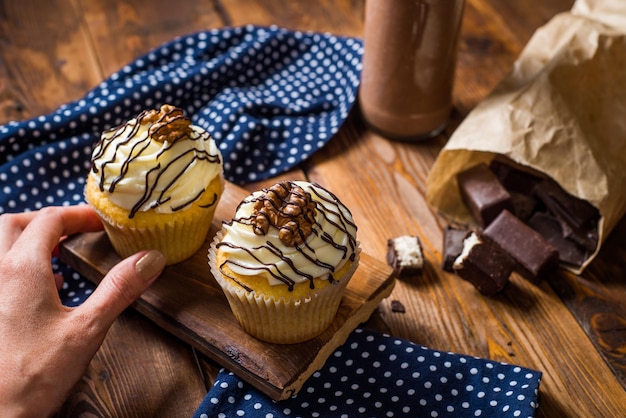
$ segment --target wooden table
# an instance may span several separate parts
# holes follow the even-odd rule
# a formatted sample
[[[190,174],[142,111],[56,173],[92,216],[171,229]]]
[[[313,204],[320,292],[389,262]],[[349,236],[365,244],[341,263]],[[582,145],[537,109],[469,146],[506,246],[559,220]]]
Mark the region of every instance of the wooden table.
[[[426,274],[418,281],[398,281],[392,295],[382,303],[367,325],[436,349],[474,355],[516,364],[543,371],[538,417],[626,417],[626,220],[619,224],[590,268],[580,278],[563,272],[537,287],[514,276],[516,286],[493,298],[481,297],[470,284],[440,270],[442,227],[446,224],[424,201],[426,177],[440,148],[460,121],[504,77],[534,31],[556,13],[570,9],[573,0],[468,0],[461,41],[453,121],[444,134],[430,141],[414,144],[391,142],[367,130],[356,109],[334,139],[304,165],[281,177],[316,181],[335,191],[354,212],[364,251],[384,260],[387,238],[415,232],[423,241],[427,262]],[[80,98],[98,83],[130,61],[173,37],[199,30],[250,23],[318,31],[361,37],[363,26],[363,0],[284,1],[270,0],[189,1],[87,0],[3,0],[0,5],[0,123],[28,118],[52,111],[64,103]],[[60,416],[137,416],[164,417],[191,416],[206,393],[219,366],[203,358],[196,359],[190,347],[171,336],[130,308],[113,326],[100,351],[62,409]],[[399,301],[407,308],[405,313],[392,312],[391,301]],[[274,179],[246,187],[252,189],[273,183]]]

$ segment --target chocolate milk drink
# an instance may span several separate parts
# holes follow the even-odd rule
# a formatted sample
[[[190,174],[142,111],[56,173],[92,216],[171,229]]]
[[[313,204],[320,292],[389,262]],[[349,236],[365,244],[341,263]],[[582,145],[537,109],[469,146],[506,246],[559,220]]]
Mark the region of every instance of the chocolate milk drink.
[[[451,112],[453,83],[456,64],[456,54],[465,0],[366,0],[363,67],[359,99],[361,110],[366,122],[372,129],[389,138],[405,140],[425,139],[437,135],[445,127]]]

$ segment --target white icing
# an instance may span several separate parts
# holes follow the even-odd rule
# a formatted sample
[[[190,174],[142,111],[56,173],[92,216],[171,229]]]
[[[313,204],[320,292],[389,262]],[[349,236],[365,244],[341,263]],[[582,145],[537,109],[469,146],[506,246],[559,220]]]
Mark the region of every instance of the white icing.
[[[287,278],[295,283],[299,283],[308,280],[307,276],[312,277],[327,277],[339,269],[352,258],[357,247],[356,238],[357,229],[353,222],[352,215],[347,208],[323,188],[310,183],[297,181],[293,182],[307,192],[311,193],[312,200],[316,202],[316,213],[314,231],[300,247],[287,247],[280,241],[277,228],[272,226],[266,235],[255,235],[252,226],[236,220],[249,218],[253,212],[255,199],[264,192],[260,191],[254,193],[242,202],[237,211],[232,225],[224,224],[224,238],[221,242],[232,244],[235,248],[224,244],[219,247],[220,251],[228,253],[229,267],[236,273],[242,275],[255,275],[260,274],[266,276],[272,285],[285,283],[272,275],[278,275]],[[324,233],[333,240],[332,244],[321,238]],[[272,247],[280,249],[282,257],[274,251]],[[320,265],[315,261],[319,261],[335,268]],[[272,273],[266,273],[267,268]]]
[[[148,137],[149,123],[138,124],[138,119],[134,118],[115,130],[111,130],[103,133],[100,141],[93,151],[92,169],[90,174],[113,203],[127,210],[144,211],[153,210],[158,213],[171,213],[184,207],[200,195],[213,180],[222,172],[221,155],[212,137],[201,127],[191,125],[191,134],[172,143],[155,141]]]

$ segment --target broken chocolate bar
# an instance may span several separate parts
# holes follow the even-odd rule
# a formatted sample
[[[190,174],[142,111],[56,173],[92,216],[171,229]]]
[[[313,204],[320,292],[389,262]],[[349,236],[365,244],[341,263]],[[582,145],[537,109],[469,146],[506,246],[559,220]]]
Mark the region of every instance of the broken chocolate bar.
[[[511,196],[491,171],[486,164],[482,163],[457,174],[457,179],[461,195],[474,219],[483,227],[487,225],[504,209],[513,210]]]
[[[453,267],[455,272],[462,278],[470,282],[477,288],[480,293],[489,296],[493,295],[505,288],[509,281],[509,277],[512,272],[516,262],[496,244],[483,236],[476,232],[472,232],[465,238],[463,251],[455,261]]]
[[[530,196],[516,192],[509,191],[511,195],[511,198],[515,216],[516,216],[523,221],[527,221],[532,215],[535,211],[538,205],[537,199],[532,196]]]
[[[514,192],[526,195],[531,195],[535,185],[543,178],[530,173],[526,170],[515,167],[509,163],[495,159],[491,161],[489,168],[496,176],[504,188],[510,192]]]
[[[537,232],[525,224],[509,211],[505,210],[482,232],[485,236],[497,244],[513,258],[517,263],[515,270],[528,280],[537,283],[555,270],[558,266],[558,251]]]
[[[463,249],[463,242],[469,233],[468,229],[459,229],[448,225],[444,231],[443,240],[442,268],[446,271],[453,272],[453,265],[455,260],[461,253]]]
[[[547,178],[536,185],[534,191],[535,195],[542,201],[549,211],[561,224],[564,236],[582,246],[591,252],[594,251],[598,244],[597,225],[599,218],[599,213],[597,209],[587,202],[571,195],[561,188],[562,187],[554,181]]]
[[[496,227],[489,229],[490,224],[505,210],[539,234],[544,241],[539,247],[551,246],[558,252],[558,261],[568,266],[581,267],[588,258],[598,247],[600,214],[597,208],[586,201],[569,194],[553,179],[531,169],[496,157],[487,165],[483,163],[457,174],[459,190],[468,210],[483,230],[488,230],[486,235],[494,235]],[[533,250],[518,244],[524,241],[514,236],[510,228],[502,227],[497,233],[502,235],[499,244],[515,257],[518,264],[517,271],[526,278],[535,281],[546,275],[554,268],[554,256],[551,250],[543,254],[533,254]],[[449,271],[453,251],[457,251],[447,239],[444,233],[444,248],[442,262],[442,268]],[[524,230],[518,225],[515,229]]]
[[[546,178],[535,186],[534,192],[543,202],[554,215],[561,217],[571,226],[577,228],[584,228],[590,226],[599,216],[598,210],[586,201],[575,197],[566,192],[559,184],[554,181]]]
[[[588,257],[588,252],[579,245],[563,236],[561,225],[554,217],[548,214],[537,212],[529,219],[528,224],[531,228],[543,236],[546,240],[558,250],[560,262],[573,266],[580,267]]]
[[[391,266],[398,277],[416,276],[422,273],[424,261],[421,243],[417,236],[405,235],[388,240],[387,263]]]

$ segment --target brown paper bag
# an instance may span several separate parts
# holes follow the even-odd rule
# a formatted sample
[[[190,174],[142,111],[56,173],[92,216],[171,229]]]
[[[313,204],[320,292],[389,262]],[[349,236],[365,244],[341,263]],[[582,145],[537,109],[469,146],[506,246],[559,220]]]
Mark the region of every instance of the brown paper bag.
[[[602,242],[626,211],[626,0],[577,0],[571,11],[557,15],[534,34],[509,73],[490,95],[473,110],[454,133],[437,158],[427,181],[427,200],[444,216],[455,222],[471,224],[471,218],[462,201],[455,178],[457,173],[480,162],[489,163],[495,156],[500,155],[552,177],[570,194],[588,201],[599,210],[601,217],[599,224],[599,244],[595,251],[575,273],[580,273],[597,254]]]

